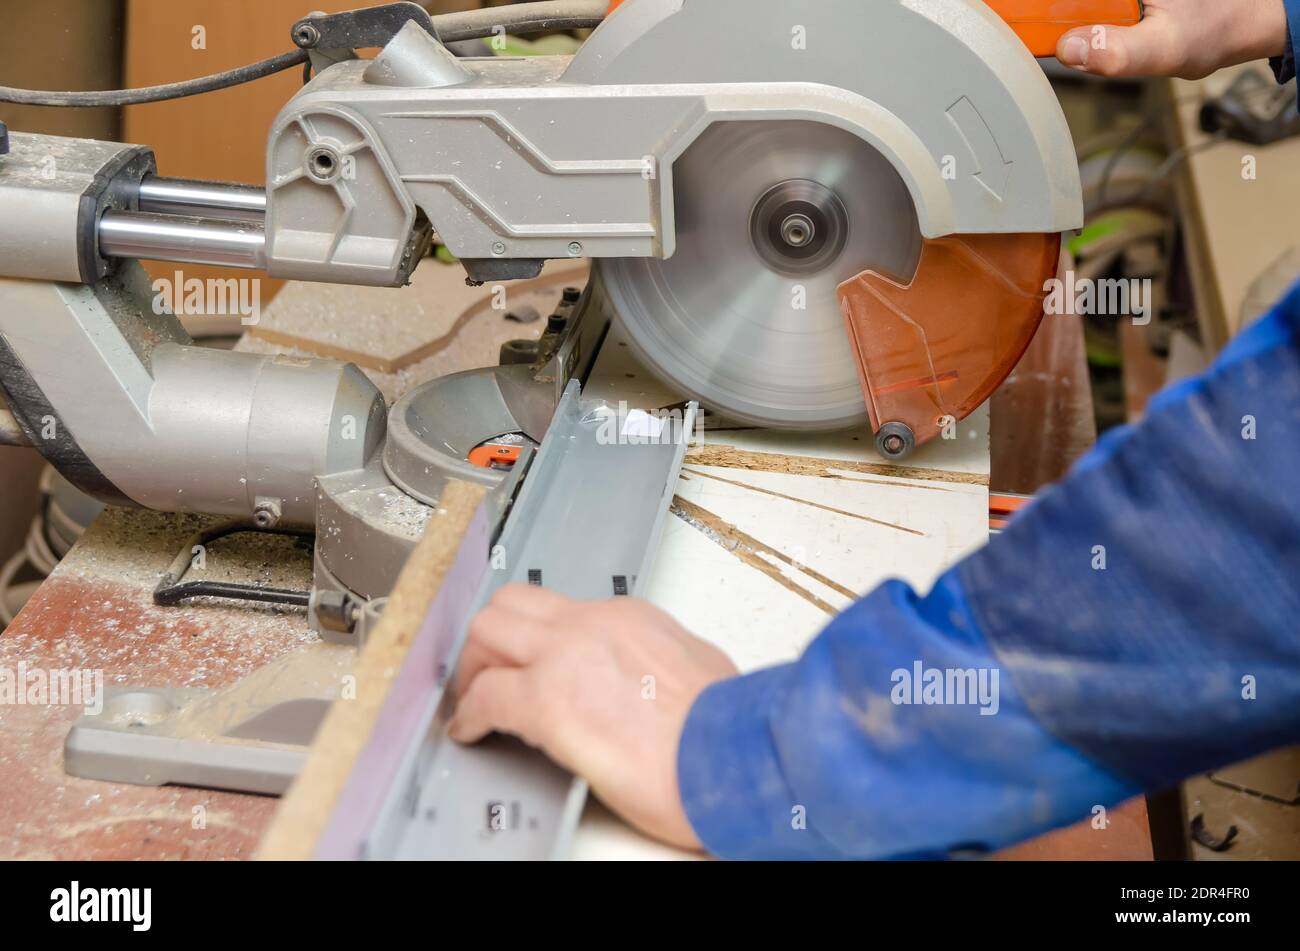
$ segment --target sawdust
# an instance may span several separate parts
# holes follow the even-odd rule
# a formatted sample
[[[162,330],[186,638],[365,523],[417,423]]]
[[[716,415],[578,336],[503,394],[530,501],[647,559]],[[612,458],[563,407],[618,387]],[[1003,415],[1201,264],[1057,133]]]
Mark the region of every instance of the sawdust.
[[[110,508],[95,522],[0,639],[0,667],[102,670],[104,687],[224,687],[318,641],[301,610],[202,599],[177,608],[153,605],[152,591],[183,544],[199,529],[218,523],[218,519]],[[63,737],[82,711],[80,705],[0,705],[0,841],[0,858],[241,858],[250,855],[275,803],[262,797],[174,787],[137,787],[74,778],[63,772]],[[279,536],[238,535],[211,545],[202,576],[302,590],[310,583],[310,555]]]
[[[674,496],[670,509],[673,514],[746,564],[758,570],[807,602],[830,616],[836,616],[840,610],[798,583],[773,563],[775,560],[803,573],[851,600],[856,600],[859,595],[809,566],[796,563],[790,556],[770,546],[706,509],[679,496]]]
[[[421,538],[433,512],[433,508],[409,496],[397,489],[376,489],[376,498],[379,503],[379,517],[383,520],[384,526],[396,533],[415,541]]]
[[[990,478],[985,474],[877,463],[871,463],[744,450],[728,445],[699,445],[688,450],[685,461],[698,465],[812,476],[823,478],[843,478],[842,472],[862,473],[901,479],[987,486]]]
[[[57,838],[64,839],[78,838],[105,829],[112,829],[127,823],[149,823],[153,825],[156,835],[161,833],[163,824],[173,822],[177,815],[173,808],[164,807],[141,812],[126,814],[112,813],[83,822],[62,824],[52,832]],[[241,827],[238,819],[233,813],[223,810],[205,810],[204,820],[206,825],[220,828],[237,829]]]
[[[874,524],[921,537],[926,537],[924,532],[871,517],[826,505],[735,480],[729,479],[695,469],[685,468],[686,472],[749,490],[758,493]]]
[[[242,605],[202,598],[179,608],[153,605],[152,593],[174,556],[199,528],[217,524],[221,520],[110,508],[95,522],[46,582],[48,590],[34,600],[0,640],[0,665],[40,656],[47,666],[103,668],[106,684],[146,683],[152,686],[216,686],[240,678],[289,650],[314,642],[303,611],[275,605]],[[284,536],[240,535],[214,542],[204,556],[204,567],[186,577],[250,583],[305,591],[311,582],[310,553]]]

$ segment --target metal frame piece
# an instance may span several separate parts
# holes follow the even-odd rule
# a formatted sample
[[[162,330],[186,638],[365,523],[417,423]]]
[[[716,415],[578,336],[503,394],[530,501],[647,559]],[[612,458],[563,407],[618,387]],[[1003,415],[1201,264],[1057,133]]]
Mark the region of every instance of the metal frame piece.
[[[88,285],[0,278],[0,390],[29,442],[78,487],[103,500],[165,511],[182,511],[255,518],[260,526],[314,524],[317,476],[362,468],[382,448],[387,409],[380,391],[353,365],[331,360],[234,352],[194,346],[177,318],[161,305],[141,265],[130,260],[109,277]]]
[[[102,712],[83,714],[70,729],[64,744],[64,768],[70,775],[105,781],[143,785],[177,784],[278,795],[286,791],[302,768],[311,742],[332,702],[341,695],[346,677],[352,673],[356,652],[345,646],[320,643],[285,656],[226,688],[113,688],[106,691]]]
[[[546,859],[565,854],[585,801],[586,785],[522,743],[500,736],[472,748],[451,743],[444,732],[452,701],[447,688],[472,615],[505,583],[533,581],[581,600],[636,593],[647,576],[697,411],[693,402],[654,439],[639,438],[616,411],[601,402],[583,402],[575,381],[568,386],[546,438],[530,466],[491,553],[494,566],[487,565],[487,541],[481,529],[471,536],[429,613],[397,681],[424,679],[420,694],[396,688],[356,765],[314,854],[321,859],[377,858]]]

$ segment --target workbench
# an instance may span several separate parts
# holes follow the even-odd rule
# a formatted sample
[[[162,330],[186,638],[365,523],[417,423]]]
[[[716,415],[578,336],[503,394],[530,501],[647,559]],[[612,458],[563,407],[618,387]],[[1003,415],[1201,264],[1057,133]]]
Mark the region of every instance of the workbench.
[[[710,418],[700,442],[690,448],[646,595],[691,629],[715,641],[745,670],[793,659],[833,614],[889,576],[902,578],[923,590],[944,569],[988,539],[990,413],[986,406],[960,426],[957,438],[923,447],[901,467],[881,462],[868,431],[813,435],[766,432]],[[165,609],[151,604],[151,591],[200,518],[110,509],[98,520],[0,639],[0,665],[104,668],[107,685],[222,686],[315,641],[302,614],[286,609],[236,607],[219,601]],[[196,789],[132,787],[70,778],[61,769],[62,742],[77,708],[14,706],[0,713],[0,857],[119,858],[243,858],[251,855],[277,804],[272,798]],[[539,333],[551,297],[581,273],[553,271],[513,293],[507,312],[485,303],[486,289],[466,289],[459,269],[428,260],[406,292],[290,283],[240,343],[240,349],[345,357],[362,366],[390,400],[433,375],[494,363],[501,342]],[[1087,822],[1004,853],[1007,857],[1150,858],[1145,808],[1141,801],[1111,811],[1109,827],[1097,831]],[[309,559],[282,539],[239,537],[211,555],[210,562],[232,577],[303,589],[309,580]],[[680,400],[639,366],[615,330],[606,341],[585,395],[654,408]],[[574,842],[578,858],[686,857],[631,830],[592,800]],[[1037,347],[1049,359],[1062,351],[1057,335],[1079,327],[1051,320]],[[1070,352],[1081,360],[1081,336]]]

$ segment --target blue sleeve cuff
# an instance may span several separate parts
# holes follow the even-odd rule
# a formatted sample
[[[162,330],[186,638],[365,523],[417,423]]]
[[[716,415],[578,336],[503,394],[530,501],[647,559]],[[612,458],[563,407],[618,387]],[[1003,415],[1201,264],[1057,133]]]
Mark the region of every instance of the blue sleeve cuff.
[[[1300,0],[1284,0],[1288,24],[1288,38],[1285,52],[1282,56],[1272,58],[1270,62],[1279,83],[1285,83],[1295,78],[1296,74],[1295,63],[1295,51],[1300,42]]]
[[[806,818],[781,772],[767,716],[792,669],[790,664],[714,684],[694,704],[679,744],[678,765],[680,795],[693,828],[708,852],[734,860],[778,856],[788,858],[820,859],[833,850],[807,829]]]
[[[976,626],[955,573],[947,574],[924,600],[901,582],[888,582],[833,621],[797,662],[713,685],[696,700],[679,743],[679,788],[688,817],[706,849],[724,858],[917,858],[996,849],[1088,816],[1095,805],[1109,806],[1136,793],[1138,787],[1112,776],[1044,730],[1029,712]],[[932,672],[985,672],[965,701],[922,695],[921,681]]]

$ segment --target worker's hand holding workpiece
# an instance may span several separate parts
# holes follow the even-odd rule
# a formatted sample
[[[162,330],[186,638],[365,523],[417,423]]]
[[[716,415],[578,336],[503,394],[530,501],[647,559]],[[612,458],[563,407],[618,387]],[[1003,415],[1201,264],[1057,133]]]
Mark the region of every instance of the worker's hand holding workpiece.
[[[1283,0],[1145,0],[1143,21],[1131,27],[1099,26],[1073,30],[1061,37],[1056,54],[1064,64],[1086,72],[1112,77],[1173,76],[1189,79],[1202,78],[1219,69],[1259,59],[1282,56],[1288,45],[1288,22]]]
[[[646,602],[626,598],[585,604],[539,587],[515,585],[502,588],[472,623],[471,636],[458,668],[457,689],[459,700],[449,734],[459,742],[475,742],[494,730],[512,734],[543,750],[558,763],[587,778],[598,797],[650,835],[683,847],[698,848],[700,843],[686,818],[677,789],[676,762],[678,739],[692,704],[704,687],[737,674],[736,666],[717,648],[691,635],[666,613]]]
[[[472,742],[495,730],[518,735],[586,778],[604,802],[655,837],[729,857],[877,857],[933,855],[1000,848],[1196,773],[1300,740],[1300,543],[1300,295],[1300,289],[1241,335],[1208,371],[1159,395],[1140,424],[1110,432],[1070,475],[1013,520],[1008,530],[941,577],[923,598],[900,582],[887,582],[832,621],[796,662],[734,678],[731,662],[656,609],[630,601],[581,605],[544,590],[507,589],[475,620],[459,677],[460,703],[452,735]],[[1295,74],[1290,28],[1300,27],[1300,0],[1148,0],[1140,26],[1073,30],[1057,47],[1063,62],[1095,74],[1203,76],[1226,64],[1277,56],[1280,80]],[[955,671],[964,692],[959,701],[928,688],[951,686]]]

